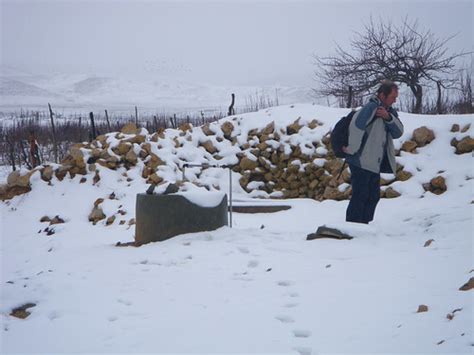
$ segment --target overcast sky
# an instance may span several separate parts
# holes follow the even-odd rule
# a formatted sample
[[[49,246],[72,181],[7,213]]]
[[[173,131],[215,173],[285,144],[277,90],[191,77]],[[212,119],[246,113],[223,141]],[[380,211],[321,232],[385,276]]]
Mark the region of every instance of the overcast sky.
[[[335,42],[345,45],[354,32],[361,29],[371,16],[399,22],[406,16],[419,21],[420,26],[443,38],[458,32],[457,37],[450,42],[452,50],[473,50],[473,0],[422,1],[418,0],[396,1],[255,1],[114,1],[110,0],[80,1],[65,0],[47,1],[1,0],[1,57],[3,65],[36,73],[60,72],[105,75],[137,75],[159,78],[164,75],[190,81],[216,84],[281,85],[311,85],[313,68],[311,54],[327,55],[333,53]]]

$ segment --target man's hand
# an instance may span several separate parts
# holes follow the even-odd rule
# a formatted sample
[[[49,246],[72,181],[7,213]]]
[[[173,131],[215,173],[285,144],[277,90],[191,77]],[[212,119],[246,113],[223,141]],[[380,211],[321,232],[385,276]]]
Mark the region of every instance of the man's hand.
[[[378,117],[380,117],[384,119],[385,120],[390,120],[390,118],[391,118],[389,113],[386,109],[385,107],[378,107],[375,114]]]
[[[344,153],[349,154],[348,149],[348,147],[347,146],[343,146],[342,149],[342,150]]]

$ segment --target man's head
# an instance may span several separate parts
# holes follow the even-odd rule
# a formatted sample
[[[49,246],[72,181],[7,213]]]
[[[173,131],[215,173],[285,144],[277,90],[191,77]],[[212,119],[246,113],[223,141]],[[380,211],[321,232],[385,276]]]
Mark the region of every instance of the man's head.
[[[387,80],[386,80],[382,82],[377,91],[377,96],[381,101],[385,107],[390,107],[396,100],[398,96],[398,86],[394,82]]]

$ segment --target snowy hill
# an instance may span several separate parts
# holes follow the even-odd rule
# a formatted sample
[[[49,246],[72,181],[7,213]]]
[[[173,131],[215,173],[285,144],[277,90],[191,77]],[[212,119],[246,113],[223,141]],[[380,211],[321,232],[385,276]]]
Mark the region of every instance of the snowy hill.
[[[74,113],[108,109],[109,112],[116,112],[131,111],[135,105],[139,106],[142,112],[160,112],[165,111],[176,112],[197,111],[209,109],[225,112],[230,102],[230,93],[236,93],[236,106],[242,108],[247,106],[249,98],[256,100],[256,95],[275,101],[277,95],[280,103],[288,103],[308,100],[311,89],[306,87],[292,87],[279,85],[258,87],[242,86],[222,86],[200,83],[191,83],[159,76],[151,76],[147,78],[135,78],[100,76],[80,74],[33,75],[8,68],[1,67],[0,94],[2,98],[0,105],[0,111],[8,112],[22,109],[39,110],[44,110],[49,101],[55,109],[68,113]]]
[[[240,353],[471,353],[473,348],[473,289],[465,291],[459,289],[473,277],[473,170],[472,159],[473,115],[422,116],[400,113],[406,132],[395,144],[401,169],[394,175],[384,174],[384,195],[390,189],[398,193],[380,201],[373,224],[361,226],[344,222],[349,189],[347,171],[337,179],[338,166],[327,143],[327,132],[346,111],[307,104],[295,104],[229,117],[207,126],[152,132],[130,126],[121,133],[111,133],[90,143],[75,146],[64,163],[32,172],[20,192],[26,192],[1,203],[2,222],[1,253],[2,258],[1,353],[59,352]],[[183,235],[162,242],[133,247],[115,247],[116,243],[134,241],[135,194],[144,191],[151,180],[162,184],[156,189],[163,191],[168,182],[181,179],[183,163],[238,164],[233,175],[234,203],[290,204],[291,209],[271,214],[233,214],[233,228]],[[182,191],[228,190],[228,171],[220,168],[188,168]],[[306,240],[306,236],[322,224],[345,227],[355,235],[354,240]],[[91,222],[87,219],[97,198],[106,218]],[[30,303],[29,316],[23,320],[10,315],[12,309]],[[316,198],[267,200],[285,195],[290,190]],[[41,222],[42,217],[58,215],[65,223]],[[290,186],[291,174],[301,183],[295,190]],[[315,187],[303,189],[317,179]]]

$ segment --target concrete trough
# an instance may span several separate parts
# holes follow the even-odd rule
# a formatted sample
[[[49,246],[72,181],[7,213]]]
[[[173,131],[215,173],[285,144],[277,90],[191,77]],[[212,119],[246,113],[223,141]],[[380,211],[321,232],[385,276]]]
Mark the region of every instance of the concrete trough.
[[[197,193],[162,194],[137,194],[136,205],[136,219],[135,242],[138,245],[165,240],[181,234],[214,230],[219,228],[228,224],[227,200],[227,195],[219,192],[214,192],[202,193]]]

